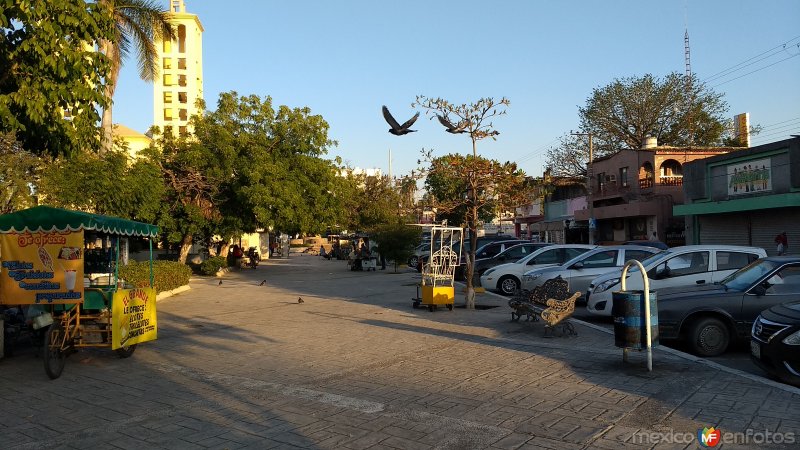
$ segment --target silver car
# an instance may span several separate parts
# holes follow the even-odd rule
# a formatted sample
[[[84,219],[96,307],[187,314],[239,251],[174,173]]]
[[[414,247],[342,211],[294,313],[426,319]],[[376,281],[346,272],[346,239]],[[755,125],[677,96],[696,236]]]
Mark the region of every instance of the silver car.
[[[546,267],[529,271],[523,275],[522,289],[531,290],[548,280],[559,276],[568,281],[570,292],[581,292],[582,297],[592,280],[598,276],[621,267],[629,260],[634,259],[640,261],[661,250],[651,247],[624,245],[616,246],[598,247],[574,258],[559,266]]]

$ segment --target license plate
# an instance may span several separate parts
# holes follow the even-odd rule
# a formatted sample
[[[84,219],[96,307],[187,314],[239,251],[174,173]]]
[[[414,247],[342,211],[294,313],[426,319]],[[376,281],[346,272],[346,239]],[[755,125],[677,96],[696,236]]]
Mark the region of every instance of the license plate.
[[[751,353],[755,358],[760,359],[761,355],[760,343],[751,340],[750,344],[751,348]]]

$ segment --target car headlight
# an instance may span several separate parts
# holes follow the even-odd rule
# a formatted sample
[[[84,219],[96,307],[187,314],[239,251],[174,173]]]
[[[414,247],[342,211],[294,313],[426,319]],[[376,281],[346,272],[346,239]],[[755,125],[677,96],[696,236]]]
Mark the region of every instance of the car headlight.
[[[482,274],[484,275],[489,275],[494,272],[494,270],[496,269],[493,268],[489,269]]]
[[[534,281],[540,277],[541,277],[541,273],[530,273],[528,274],[524,274],[523,277],[524,280],[530,282]]]
[[[609,289],[620,282],[620,278],[614,278],[603,282],[599,284],[594,288],[594,292],[603,292]]]
[[[798,330],[790,335],[783,339],[782,343],[789,345],[800,345],[800,330]]]

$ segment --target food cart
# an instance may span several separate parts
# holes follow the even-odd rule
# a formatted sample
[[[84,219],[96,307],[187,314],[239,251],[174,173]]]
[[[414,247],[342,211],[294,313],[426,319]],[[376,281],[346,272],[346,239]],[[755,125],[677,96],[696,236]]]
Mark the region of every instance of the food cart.
[[[63,370],[67,356],[81,348],[92,347],[109,347],[124,359],[132,355],[138,343],[156,339],[157,329],[152,250],[158,226],[112,217],[67,210],[45,206],[38,207],[0,216],[0,306],[16,305],[25,310],[27,318],[34,329],[44,330],[43,351],[44,369],[51,379],[59,378]],[[137,288],[119,278],[119,266],[127,263],[130,240],[138,237],[148,241],[150,268],[149,287]]]

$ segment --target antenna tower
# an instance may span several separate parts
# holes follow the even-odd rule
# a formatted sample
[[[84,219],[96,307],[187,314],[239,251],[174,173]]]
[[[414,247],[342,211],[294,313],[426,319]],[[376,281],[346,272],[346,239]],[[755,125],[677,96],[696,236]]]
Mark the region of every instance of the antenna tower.
[[[693,124],[692,117],[693,103],[692,75],[690,55],[690,47],[688,31],[688,26],[685,31],[684,43],[685,45],[685,81],[684,85],[685,93],[685,99],[688,103],[687,108],[688,134],[688,140],[687,147],[692,147],[693,143]],[[684,163],[687,159],[687,154],[685,150],[684,155]]]

